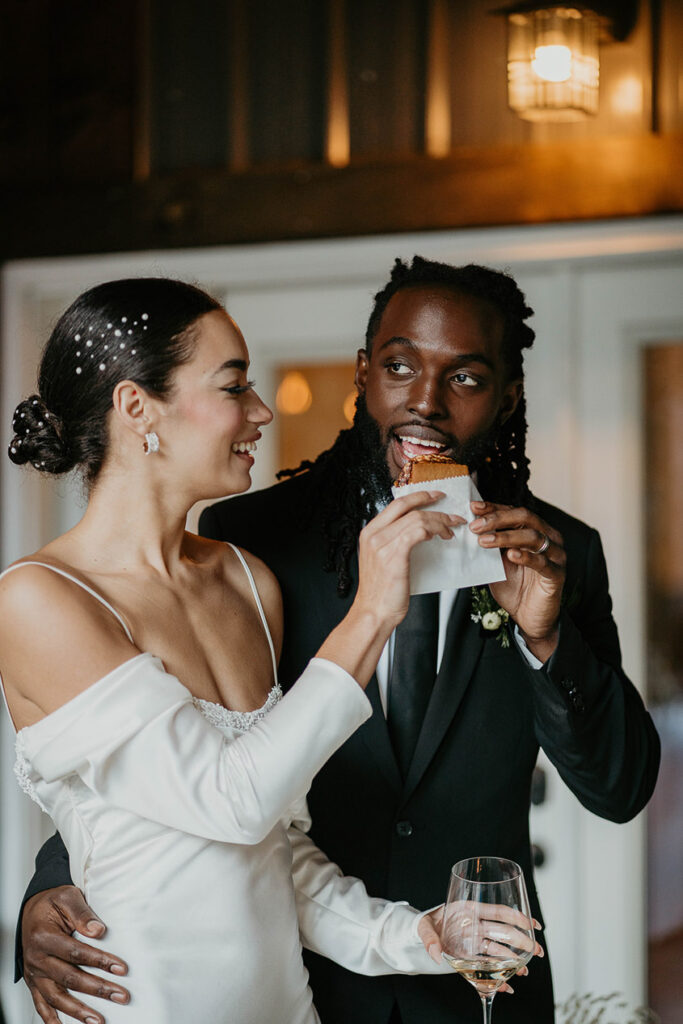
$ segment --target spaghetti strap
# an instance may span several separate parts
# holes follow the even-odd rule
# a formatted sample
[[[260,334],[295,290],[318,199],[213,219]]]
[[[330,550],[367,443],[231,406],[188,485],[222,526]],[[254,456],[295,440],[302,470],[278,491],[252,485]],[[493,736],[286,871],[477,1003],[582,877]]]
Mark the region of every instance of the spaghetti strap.
[[[272,660],[274,683],[278,683],[277,663],[271,635],[263,607],[253,575],[244,557],[239,549],[231,543],[227,542],[237,556],[243,567],[247,576],[264,628],[270,651]]]
[[[121,614],[100,594],[82,581],[65,570],[49,564],[34,560],[15,563],[16,564],[10,566],[0,574],[0,579],[9,573],[26,565],[34,565],[41,566],[54,572],[70,580],[75,583],[95,598],[111,612],[121,625],[129,641],[134,644],[134,640],[128,627]]]

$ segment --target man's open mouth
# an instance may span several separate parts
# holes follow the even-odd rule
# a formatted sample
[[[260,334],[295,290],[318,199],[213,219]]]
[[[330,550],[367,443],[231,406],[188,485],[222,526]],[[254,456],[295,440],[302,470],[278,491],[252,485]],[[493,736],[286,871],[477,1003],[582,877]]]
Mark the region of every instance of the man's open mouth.
[[[400,461],[405,462],[419,456],[438,454],[447,454],[452,450],[445,442],[423,434],[417,431],[402,430],[396,432],[391,436],[400,455]]]

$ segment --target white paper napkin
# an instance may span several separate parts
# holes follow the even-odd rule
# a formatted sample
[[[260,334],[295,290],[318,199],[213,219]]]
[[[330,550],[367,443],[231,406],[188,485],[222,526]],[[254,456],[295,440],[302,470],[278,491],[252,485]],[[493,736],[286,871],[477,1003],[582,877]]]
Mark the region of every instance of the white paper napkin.
[[[411,553],[410,579],[410,593],[415,594],[436,592],[471,586],[481,586],[506,579],[501,555],[498,549],[486,549],[479,546],[477,535],[472,533],[466,525],[475,518],[469,502],[482,500],[470,476],[462,476],[411,484],[391,489],[395,498],[422,490],[444,491],[445,496],[429,506],[430,510],[441,511],[461,515],[467,523],[456,527],[454,537],[448,541],[437,536],[416,546]]]

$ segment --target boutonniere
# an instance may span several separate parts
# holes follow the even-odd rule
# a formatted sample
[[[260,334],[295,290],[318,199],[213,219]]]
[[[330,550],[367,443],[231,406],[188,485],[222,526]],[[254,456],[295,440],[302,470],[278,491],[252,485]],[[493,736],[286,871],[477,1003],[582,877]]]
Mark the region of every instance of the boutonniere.
[[[496,604],[488,587],[471,587],[472,598],[471,621],[480,623],[487,636],[496,637],[502,648],[510,647],[510,639],[507,629],[504,628],[509,620],[509,613]]]

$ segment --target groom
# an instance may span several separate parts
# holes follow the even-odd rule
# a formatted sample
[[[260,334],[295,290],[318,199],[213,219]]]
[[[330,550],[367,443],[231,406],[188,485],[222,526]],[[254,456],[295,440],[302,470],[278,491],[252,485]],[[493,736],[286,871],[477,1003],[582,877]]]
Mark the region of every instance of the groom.
[[[528,489],[523,386],[523,351],[534,341],[524,297],[510,277],[481,267],[454,267],[415,258],[410,266],[397,262],[390,280],[377,296],[355,372],[359,398],[353,429],[341,433],[332,448],[276,486],[219,503],[204,512],[199,527],[207,536],[231,540],[260,556],[275,572],[283,591],[285,623],[280,680],[288,688],[351,603],[356,583],[356,547],[359,530],[389,495],[390,484],[410,457],[437,450],[471,466],[485,500],[472,525],[482,546],[503,550],[508,581],[490,586],[490,606],[509,612],[510,626],[487,632],[473,619],[471,590],[445,593],[408,611],[409,636],[399,627],[368,690],[375,714],[333,757],[315,779],[309,798],[315,842],[347,873],[363,878],[370,893],[428,908],[443,901],[451,865],[460,858],[492,853],[518,861],[524,869],[534,917],[542,920],[534,885],[528,828],[529,784],[540,745],[584,806],[611,821],[627,821],[643,808],[654,788],[660,755],[657,735],[637,693],[623,673],[599,535],[594,530],[531,495]],[[73,888],[32,895],[70,881],[63,851],[52,839],[27,894],[23,931],[26,978],[38,1003],[65,1008],[62,981],[88,995],[120,996],[120,985],[87,977],[65,961],[109,968],[121,962],[68,937],[74,927],[84,933],[93,915]],[[456,977],[359,977],[311,953],[307,958],[316,1005],[324,1024],[479,1024],[481,1010],[471,986]],[[554,1019],[552,986],[548,959],[531,961],[529,977],[512,979],[516,995],[497,999],[496,1024],[549,1024]]]

